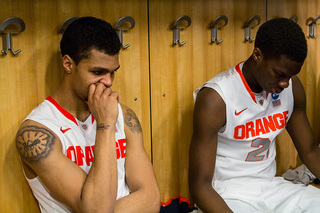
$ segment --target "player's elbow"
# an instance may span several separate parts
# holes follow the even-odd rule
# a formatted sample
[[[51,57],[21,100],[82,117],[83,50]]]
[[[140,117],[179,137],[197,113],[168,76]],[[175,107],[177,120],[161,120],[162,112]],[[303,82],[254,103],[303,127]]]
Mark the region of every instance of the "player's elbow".
[[[198,193],[199,187],[198,189],[197,184],[192,181],[189,181],[189,191],[191,198],[191,199],[194,203],[198,203],[197,202],[199,198],[199,191]]]
[[[156,213],[160,212],[160,208],[161,204],[160,196],[158,197],[153,199],[153,201],[151,203],[150,208],[150,212],[152,212]]]
[[[77,199],[77,204],[72,207],[76,208],[72,208],[74,212],[89,213],[93,212],[95,213],[104,212],[113,213],[115,209],[116,203],[117,194],[117,190],[116,188],[114,189],[110,189],[108,192],[104,193],[98,193],[102,191],[100,190],[83,190],[84,193],[82,193],[79,199],[78,201]]]
[[[194,203],[196,203],[202,199],[203,193],[204,189],[212,188],[211,181],[203,179],[197,176],[189,175],[189,191],[191,198]]]
[[[149,199],[148,203],[149,203],[150,212],[156,212],[156,213],[160,212],[161,201],[160,192],[158,187],[154,187],[153,189],[149,191],[148,195]]]

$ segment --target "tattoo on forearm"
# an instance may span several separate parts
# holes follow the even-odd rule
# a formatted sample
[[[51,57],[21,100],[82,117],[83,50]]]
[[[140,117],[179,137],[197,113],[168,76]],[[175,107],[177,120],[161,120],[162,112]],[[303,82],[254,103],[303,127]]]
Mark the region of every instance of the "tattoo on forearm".
[[[142,129],[139,121],[134,112],[130,109],[128,109],[125,114],[124,116],[124,120],[126,124],[131,130],[133,132],[141,133],[142,131]]]
[[[52,149],[52,145],[54,144],[55,136],[55,135],[46,129],[40,127],[34,126],[29,126],[19,130],[16,137],[16,147],[19,154],[22,158],[29,162],[33,162],[38,161],[43,158],[46,158],[50,153]]]
[[[110,126],[110,125],[102,123],[101,123],[97,125],[97,130],[108,130]]]

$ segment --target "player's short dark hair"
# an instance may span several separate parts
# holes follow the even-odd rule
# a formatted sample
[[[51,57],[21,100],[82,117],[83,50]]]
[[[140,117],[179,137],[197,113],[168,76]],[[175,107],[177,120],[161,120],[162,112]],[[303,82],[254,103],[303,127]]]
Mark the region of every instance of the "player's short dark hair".
[[[107,22],[103,20],[92,17],[83,17],[78,19],[77,19],[70,24],[64,32],[60,43],[60,47],[62,56],[69,55],[75,62],[77,64],[83,59],[90,57],[90,52],[92,49],[96,49],[109,55],[115,55],[119,53],[121,46],[119,38],[116,32],[111,25]]]
[[[255,43],[255,47],[259,48],[266,59],[273,58],[277,58],[281,55],[285,55],[289,59],[298,62],[303,62],[307,55],[307,44],[305,36],[302,30],[298,24],[289,19],[283,18],[277,18],[268,21],[261,25],[257,33]]]

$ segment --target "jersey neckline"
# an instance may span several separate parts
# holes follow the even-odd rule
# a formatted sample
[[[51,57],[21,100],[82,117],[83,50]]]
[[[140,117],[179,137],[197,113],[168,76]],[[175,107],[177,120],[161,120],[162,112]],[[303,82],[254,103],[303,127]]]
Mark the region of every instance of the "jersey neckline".
[[[49,96],[45,99],[54,105],[64,116],[73,122],[78,126],[79,126],[79,125],[76,118],[70,113],[59,105],[51,96]],[[92,123],[94,122],[94,118],[92,114],[91,118],[92,116]]]
[[[239,62],[241,63],[237,64],[235,68],[241,79],[246,89],[254,102],[257,104],[257,101],[254,93],[249,86],[242,72],[242,66],[240,66],[244,64],[244,62]],[[270,93],[266,93],[266,99],[268,98],[268,94]]]

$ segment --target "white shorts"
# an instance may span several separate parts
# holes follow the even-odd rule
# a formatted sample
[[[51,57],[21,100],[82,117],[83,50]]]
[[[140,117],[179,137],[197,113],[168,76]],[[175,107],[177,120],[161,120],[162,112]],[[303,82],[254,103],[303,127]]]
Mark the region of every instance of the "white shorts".
[[[236,213],[243,213],[254,212],[265,213],[269,212],[276,213],[299,213],[306,212],[311,213],[320,212],[320,189],[310,185],[306,186],[302,184],[295,184],[289,181],[284,180],[282,177],[275,177],[271,181],[259,179],[247,178],[241,178],[234,180],[214,181],[214,188],[225,201],[231,210]]]

